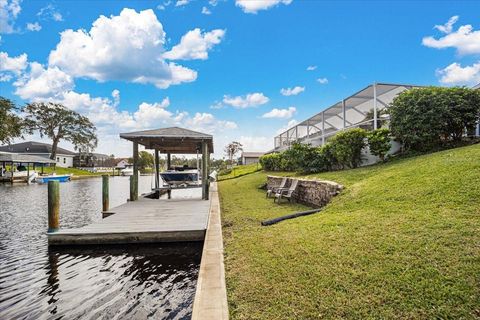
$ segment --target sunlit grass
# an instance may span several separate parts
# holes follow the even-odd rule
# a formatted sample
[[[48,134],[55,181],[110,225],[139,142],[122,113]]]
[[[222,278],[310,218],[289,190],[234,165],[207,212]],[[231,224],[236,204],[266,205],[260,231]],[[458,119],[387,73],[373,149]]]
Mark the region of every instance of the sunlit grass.
[[[240,177],[257,171],[261,170],[261,168],[260,164],[256,163],[254,164],[244,165],[240,165],[233,167],[230,173],[225,175],[219,175],[218,178],[219,181],[224,180]]]
[[[425,319],[429,318],[472,319],[480,316],[480,146],[476,145],[359,169],[318,174],[317,178],[337,181],[346,187],[321,213],[286,221],[269,227],[259,226],[262,220],[306,209],[303,205],[275,204],[257,187],[265,182],[267,173],[260,172],[219,183],[225,245],[227,286],[230,312],[233,319],[302,319],[335,318]]]

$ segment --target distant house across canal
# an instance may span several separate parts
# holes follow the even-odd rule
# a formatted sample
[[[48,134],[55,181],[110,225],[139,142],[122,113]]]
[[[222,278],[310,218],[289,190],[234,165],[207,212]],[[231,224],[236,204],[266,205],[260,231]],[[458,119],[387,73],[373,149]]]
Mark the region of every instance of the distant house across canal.
[[[257,163],[259,162],[259,158],[266,153],[262,152],[243,152],[241,156],[241,164],[244,165],[252,164]]]
[[[43,157],[49,159],[51,154],[52,148],[51,144],[42,143],[40,142],[29,141],[25,142],[19,143],[0,147],[0,151],[13,153],[20,154],[31,155]],[[60,147],[58,147],[56,157],[56,165],[59,167],[73,167],[73,160],[76,154],[76,153]]]
[[[85,168],[104,167],[115,167],[115,160],[113,156],[114,155],[110,155],[98,153],[94,153],[88,152],[90,153],[81,152],[83,153],[76,153],[73,162],[73,166],[77,168],[82,168],[87,167]]]

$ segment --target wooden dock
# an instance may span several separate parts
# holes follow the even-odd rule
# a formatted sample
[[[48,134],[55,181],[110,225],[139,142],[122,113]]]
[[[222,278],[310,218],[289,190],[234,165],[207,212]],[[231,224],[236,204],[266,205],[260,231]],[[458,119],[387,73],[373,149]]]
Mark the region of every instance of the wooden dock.
[[[210,207],[210,201],[201,199],[201,194],[198,188],[195,193],[189,190],[190,196],[182,196],[182,191],[176,191],[180,194],[170,199],[150,199],[141,197],[136,201],[129,202],[109,210],[110,215],[100,221],[79,228],[61,229],[56,232],[47,233],[49,244],[54,245],[112,244],[192,241],[203,241],[207,227]]]

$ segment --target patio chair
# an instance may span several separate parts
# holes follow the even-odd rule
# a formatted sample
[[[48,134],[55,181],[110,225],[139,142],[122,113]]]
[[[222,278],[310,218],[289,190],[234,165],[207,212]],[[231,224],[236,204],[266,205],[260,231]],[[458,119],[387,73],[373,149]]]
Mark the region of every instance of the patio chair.
[[[290,202],[291,202],[293,194],[296,190],[297,189],[298,181],[297,179],[293,179],[291,184],[289,188],[279,189],[275,194],[274,203],[277,199],[278,200],[277,203],[280,204],[282,198],[288,199],[289,201]]]
[[[287,183],[287,178],[285,177],[283,178],[282,179],[280,185],[277,187],[271,187],[267,189],[266,196],[267,198],[271,196],[271,195],[276,193],[279,189],[285,189],[286,181]]]

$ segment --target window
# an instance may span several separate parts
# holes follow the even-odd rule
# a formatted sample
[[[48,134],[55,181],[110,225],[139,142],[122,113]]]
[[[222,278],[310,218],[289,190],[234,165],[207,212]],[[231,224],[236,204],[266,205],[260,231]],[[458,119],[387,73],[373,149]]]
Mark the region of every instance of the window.
[[[57,158],[57,162],[60,162],[60,158],[58,156]]]
[[[66,164],[66,158],[63,158],[63,163]]]

